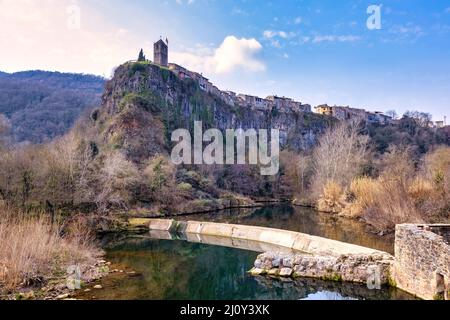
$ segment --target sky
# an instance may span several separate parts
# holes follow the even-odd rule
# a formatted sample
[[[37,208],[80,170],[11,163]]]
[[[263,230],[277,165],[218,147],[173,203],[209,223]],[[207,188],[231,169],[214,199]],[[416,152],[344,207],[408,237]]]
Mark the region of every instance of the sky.
[[[126,61],[136,59],[141,47],[149,59],[153,58],[153,43],[161,38],[169,40],[169,60],[202,73],[221,89],[261,96],[276,95],[289,97],[314,106],[321,104],[344,105],[375,111],[397,110],[399,116],[409,109],[432,113],[434,120],[442,120],[446,115],[450,124],[450,0],[379,0],[375,1],[297,0],[270,1],[248,0],[0,0],[0,71],[11,72],[36,69],[54,71],[96,74],[110,78],[115,67]]]

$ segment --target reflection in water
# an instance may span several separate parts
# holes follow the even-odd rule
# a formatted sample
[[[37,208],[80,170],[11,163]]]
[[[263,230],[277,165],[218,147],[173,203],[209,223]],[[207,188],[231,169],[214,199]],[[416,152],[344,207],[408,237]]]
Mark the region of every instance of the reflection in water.
[[[380,250],[391,253],[394,251],[392,237],[382,237],[368,232],[366,226],[362,223],[350,219],[338,218],[332,215],[318,212],[310,208],[278,205],[255,209],[235,209],[222,211],[212,214],[193,215],[180,218],[179,219],[199,221],[224,222],[228,223],[246,225],[258,226],[283,229],[315,235]]]
[[[343,283],[336,283],[310,279],[303,279],[295,281],[282,281],[261,277],[255,278],[246,274],[252,265],[258,253],[229,248],[190,243],[182,241],[158,240],[151,239],[146,236],[131,236],[118,241],[108,241],[111,245],[107,250],[107,260],[126,270],[133,270],[137,272],[136,276],[109,277],[101,282],[105,289],[81,294],[77,298],[92,299],[94,294],[96,299],[129,299],[148,300],[159,299],[180,300],[184,299],[203,300],[242,300],[257,299],[280,300],[315,299],[406,299],[411,297],[395,289],[369,290],[365,286]]]

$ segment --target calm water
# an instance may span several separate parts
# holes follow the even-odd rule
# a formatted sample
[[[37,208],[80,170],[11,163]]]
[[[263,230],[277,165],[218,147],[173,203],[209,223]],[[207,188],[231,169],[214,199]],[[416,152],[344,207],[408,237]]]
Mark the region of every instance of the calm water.
[[[228,210],[211,214],[189,216],[180,218],[178,220],[210,221],[217,222],[226,222],[236,224],[276,228],[294,231],[360,245],[384,251],[394,254],[394,241],[393,237],[381,237],[368,231],[367,226],[357,221],[349,219],[338,218],[332,215],[318,212],[314,209],[302,207],[294,207],[287,205],[278,205],[276,206],[270,206],[258,209],[238,209]]]
[[[136,272],[136,275],[117,274],[102,281],[103,289],[80,294],[78,298],[95,299],[179,300],[183,299],[204,300],[245,300],[249,299],[284,300],[312,299],[317,300],[370,299],[412,299],[410,295],[395,289],[370,290],[361,285],[329,282],[312,279],[302,279],[294,281],[287,281],[274,280],[263,277],[251,277],[246,273],[253,266],[257,253],[237,249],[190,243],[182,241],[161,240],[151,239],[147,233],[141,234],[116,235],[114,239],[105,239],[105,246],[107,253],[107,260],[112,262],[115,268]],[[363,245],[392,252],[391,240],[368,234],[363,225],[351,221],[331,219],[329,215],[323,215],[309,209],[277,206],[253,210],[237,210],[207,215],[190,216],[183,219],[217,221],[281,228],[298,231]]]
[[[137,272],[136,276],[119,275],[108,278],[101,283],[104,289],[81,294],[77,298],[117,300],[125,299],[142,300],[250,300],[280,300],[317,299],[328,300],[357,299],[410,299],[409,295],[394,289],[370,290],[364,286],[352,284],[327,282],[318,280],[308,279],[293,281],[279,281],[262,277],[258,278],[252,277],[246,274],[253,264],[257,254],[243,250],[189,243],[182,241],[155,240],[142,236],[131,236],[124,239],[108,250],[107,259],[125,270],[132,270]]]

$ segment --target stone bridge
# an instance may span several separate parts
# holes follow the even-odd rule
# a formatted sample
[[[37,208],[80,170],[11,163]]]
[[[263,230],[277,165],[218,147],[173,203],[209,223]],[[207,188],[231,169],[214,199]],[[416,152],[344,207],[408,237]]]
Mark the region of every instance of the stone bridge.
[[[180,222],[174,220],[152,219],[148,221],[152,238],[172,240],[176,238],[192,242],[243,249],[261,253],[250,273],[254,275],[264,275],[278,277],[308,277],[328,280],[366,283],[375,289],[386,284],[392,285],[424,299],[437,299],[446,300],[450,299],[449,289],[450,269],[450,225],[398,225],[396,229],[395,258],[388,253],[356,245],[291,231],[259,227],[194,221]]]

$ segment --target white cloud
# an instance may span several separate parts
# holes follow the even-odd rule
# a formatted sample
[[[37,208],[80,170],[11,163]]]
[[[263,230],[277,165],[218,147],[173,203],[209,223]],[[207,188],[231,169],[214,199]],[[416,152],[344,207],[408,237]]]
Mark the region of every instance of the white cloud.
[[[297,25],[302,23],[302,17],[298,17],[294,20],[294,24],[298,24]]]
[[[272,47],[279,49],[282,47],[282,46],[279,40],[272,40],[270,43]]]
[[[295,34],[294,32],[290,32],[280,31],[267,30],[263,32],[263,35],[265,39],[272,39],[278,37],[284,39],[286,39],[291,38],[295,36]]]
[[[238,7],[234,7],[231,12],[233,15],[237,15],[248,16],[248,13],[244,10],[243,9]]]
[[[126,61],[137,58],[139,48],[143,47],[148,57],[152,50],[152,41],[143,41],[138,35],[129,30],[117,26],[80,3],[81,15],[81,28],[77,30],[68,30],[67,25],[67,7],[72,1],[50,0],[33,1],[29,0],[0,0],[0,58],[2,71],[13,72],[23,70],[37,69],[66,72],[81,72],[109,76],[114,67]],[[237,69],[253,72],[265,71],[265,64],[257,57],[263,47],[256,39],[239,39],[233,36],[228,36],[220,46],[196,44],[192,49],[182,49],[177,52],[170,52],[170,60],[185,65],[193,70],[215,74],[231,72]],[[190,3],[187,0],[182,3]]]
[[[410,22],[402,25],[395,25],[388,30],[390,34],[394,36],[386,39],[385,38],[386,42],[402,42],[413,43],[422,37],[428,35],[421,27]]]
[[[352,42],[359,41],[361,38],[359,36],[349,35],[316,35],[312,40],[313,43],[332,42]]]
[[[265,71],[266,67],[263,61],[258,58],[258,55],[262,49],[262,45],[255,39],[239,39],[234,36],[227,36],[219,47],[213,50],[212,54],[204,54],[210,50],[198,48],[194,50],[182,52],[176,52],[172,53],[171,58],[173,61],[190,69],[208,74],[221,74],[230,73],[239,69],[249,72],[260,72]]]
[[[307,43],[312,39],[308,36],[305,36],[301,38],[301,43]]]
[[[409,24],[410,25],[397,25],[392,28],[391,28],[390,32],[396,34],[407,34],[422,35],[423,33],[422,27]]]
[[[110,76],[112,68],[137,56],[137,51],[142,45],[139,40],[128,30],[112,25],[87,7],[80,4],[81,24],[79,29],[71,30],[68,26],[69,17],[68,6],[73,5],[71,1],[51,0],[32,1],[28,0],[1,0],[0,5],[0,59],[2,63],[0,68],[10,72],[33,69],[54,70],[65,72],[82,72]]]
[[[445,9],[445,13],[450,13],[450,7],[449,7]]]
[[[263,32],[263,34],[264,38],[269,39],[270,39],[276,36],[277,34],[276,32],[269,30],[267,30]]]
[[[189,5],[193,4],[196,1],[194,0],[175,0],[178,5],[181,5],[185,3]]]
[[[264,39],[269,41],[272,47],[279,48],[283,47],[282,46],[281,41],[284,40],[290,39],[296,36],[296,33],[292,32],[287,32],[280,30],[281,31],[268,30],[264,30],[263,35]]]

